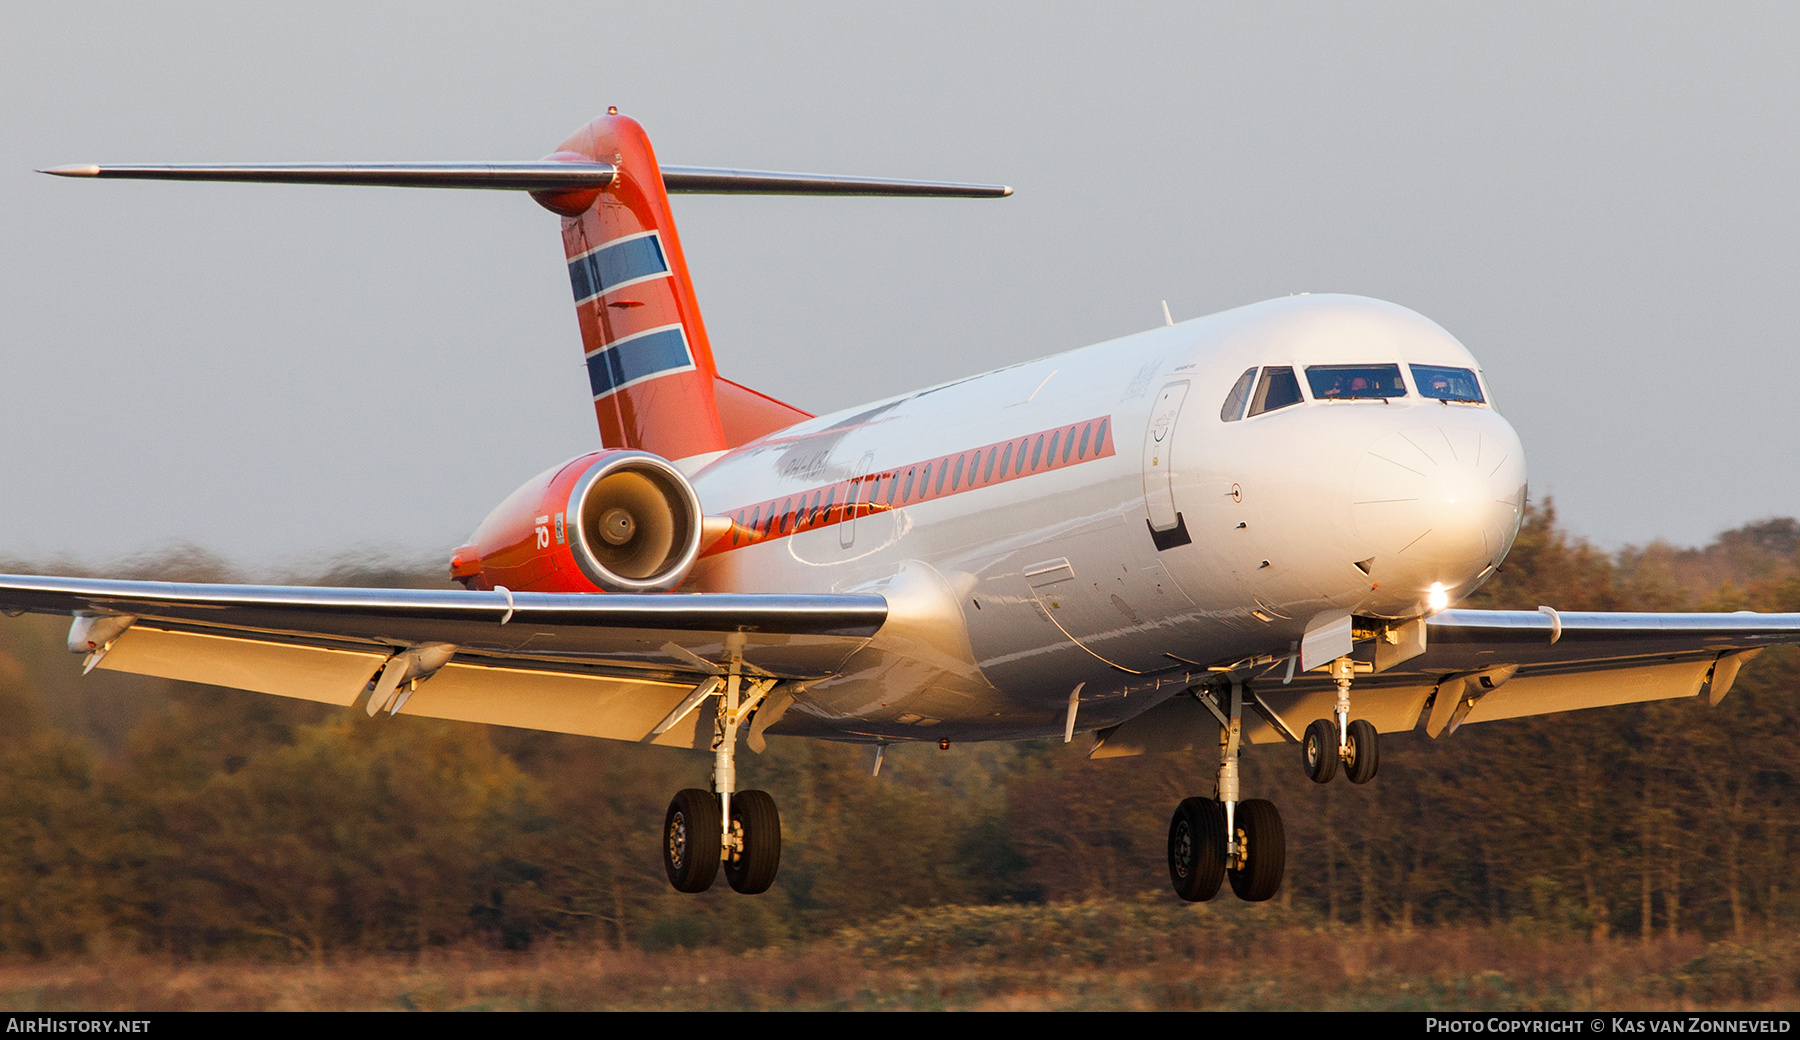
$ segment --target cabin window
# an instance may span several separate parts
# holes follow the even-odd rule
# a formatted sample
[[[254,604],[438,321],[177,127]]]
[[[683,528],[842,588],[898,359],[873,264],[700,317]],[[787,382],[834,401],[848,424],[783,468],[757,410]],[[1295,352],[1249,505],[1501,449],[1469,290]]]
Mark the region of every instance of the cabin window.
[[[1012,444],[1008,442],[1005,448],[1000,461],[999,468],[1002,479],[1006,477],[1006,472],[1010,465],[1013,448]]]
[[[1248,414],[1253,416],[1303,402],[1298,381],[1291,367],[1281,366],[1264,368],[1253,395]]]
[[[1062,431],[1058,430],[1053,433],[1050,442],[1048,452],[1046,457],[1049,464],[1054,465],[1058,447]]]
[[[1462,368],[1431,366],[1414,364],[1409,366],[1421,396],[1430,399],[1468,403],[1486,403],[1474,373],[1470,370]]]
[[[949,471],[949,462],[947,458],[940,461],[938,465],[938,471],[936,483],[934,489],[934,493],[942,495],[944,483]]]
[[[966,455],[959,455],[955,468],[952,474],[951,482],[952,492],[958,489],[963,472]]]
[[[1040,460],[1042,458],[1044,445],[1045,444],[1043,436],[1039,435],[1034,444],[1031,459],[1031,467],[1034,472],[1038,469]]]
[[[1253,367],[1244,372],[1235,383],[1221,407],[1220,417],[1223,422],[1234,422],[1240,420],[1244,414],[1245,406],[1249,399],[1257,369]]]
[[[1078,455],[1079,459],[1084,460],[1088,451],[1092,427],[1091,423],[1084,425],[1081,438]]]

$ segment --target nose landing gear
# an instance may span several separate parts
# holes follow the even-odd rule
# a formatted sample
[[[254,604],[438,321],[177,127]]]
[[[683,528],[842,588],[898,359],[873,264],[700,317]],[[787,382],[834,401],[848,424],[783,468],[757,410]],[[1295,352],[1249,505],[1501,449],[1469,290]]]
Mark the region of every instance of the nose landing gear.
[[[1302,743],[1303,763],[1307,776],[1316,783],[1327,783],[1335,777],[1340,759],[1338,734],[1336,725],[1328,719],[1317,719],[1307,727]]]
[[[1254,902],[1269,900],[1278,892],[1285,868],[1285,835],[1277,807],[1265,800],[1238,800],[1238,772],[1243,686],[1235,680],[1230,687],[1229,712],[1222,711],[1209,695],[1200,692],[1195,696],[1221,723],[1221,760],[1218,772],[1217,800],[1192,796],[1179,804],[1171,821],[1168,842],[1168,863],[1174,890],[1184,900],[1198,902],[1212,899],[1228,877],[1237,897]]]
[[[1309,779],[1322,784],[1333,780],[1341,760],[1347,778],[1353,783],[1364,784],[1375,778],[1379,763],[1379,740],[1375,727],[1366,720],[1349,720],[1351,683],[1355,663],[1350,657],[1342,657],[1332,663],[1332,674],[1337,686],[1336,720],[1318,719],[1308,726],[1302,744],[1303,767]]]

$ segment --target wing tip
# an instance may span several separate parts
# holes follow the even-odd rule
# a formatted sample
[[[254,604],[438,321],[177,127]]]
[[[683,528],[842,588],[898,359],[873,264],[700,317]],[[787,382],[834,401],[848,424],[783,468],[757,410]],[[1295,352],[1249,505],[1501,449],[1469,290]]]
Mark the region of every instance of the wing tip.
[[[54,176],[71,177],[98,177],[101,173],[101,167],[94,164],[69,164],[38,170],[37,172]]]

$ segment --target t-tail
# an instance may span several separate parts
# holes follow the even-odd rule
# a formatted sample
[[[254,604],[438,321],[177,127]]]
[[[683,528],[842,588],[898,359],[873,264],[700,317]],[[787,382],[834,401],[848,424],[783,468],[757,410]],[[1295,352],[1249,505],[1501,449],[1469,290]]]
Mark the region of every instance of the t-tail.
[[[807,413],[727,380],[718,373],[670,209],[671,193],[996,197],[1012,194],[1006,186],[659,165],[647,135],[636,121],[612,109],[568,138],[552,155],[534,162],[230,165],[64,166],[42,171],[63,176],[521,190],[559,216],[591,390],[603,442],[607,447],[640,449],[691,467],[731,448],[809,417]]]

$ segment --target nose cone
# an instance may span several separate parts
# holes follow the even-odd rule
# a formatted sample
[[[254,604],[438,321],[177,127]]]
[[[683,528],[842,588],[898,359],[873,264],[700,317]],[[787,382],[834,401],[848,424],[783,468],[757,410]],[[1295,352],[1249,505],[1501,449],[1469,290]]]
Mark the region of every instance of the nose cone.
[[[1376,553],[1376,566],[1396,577],[1427,583],[1440,580],[1447,589],[1466,586],[1509,549],[1523,516],[1525,469],[1522,447],[1509,425],[1492,412],[1467,412],[1442,416],[1443,421],[1396,430],[1379,437],[1358,463],[1352,487],[1352,514],[1356,532]]]

